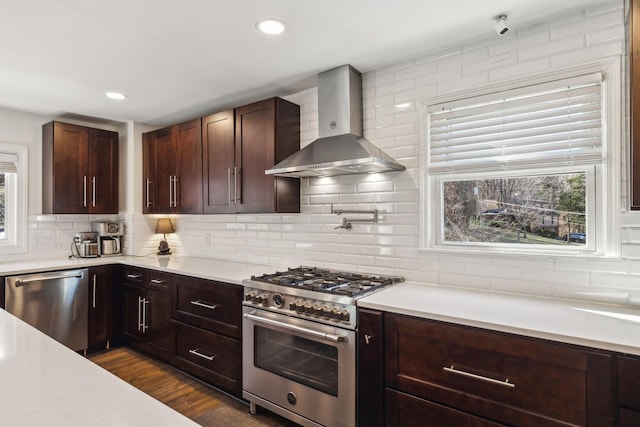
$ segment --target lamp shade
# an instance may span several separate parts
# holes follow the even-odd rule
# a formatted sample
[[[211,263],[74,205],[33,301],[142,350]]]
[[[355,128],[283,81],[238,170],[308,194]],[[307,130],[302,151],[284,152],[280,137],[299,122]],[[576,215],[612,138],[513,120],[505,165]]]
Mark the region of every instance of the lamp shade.
[[[158,234],[174,233],[174,229],[170,218],[159,218],[157,221],[156,226],[155,233]]]

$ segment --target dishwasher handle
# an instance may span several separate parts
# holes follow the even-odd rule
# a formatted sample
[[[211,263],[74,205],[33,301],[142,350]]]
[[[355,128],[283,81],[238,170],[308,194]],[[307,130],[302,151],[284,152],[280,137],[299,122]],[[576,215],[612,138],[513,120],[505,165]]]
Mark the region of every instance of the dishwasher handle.
[[[56,275],[50,275],[30,276],[24,279],[18,279],[14,282],[16,287],[24,286],[26,284],[34,282],[46,281],[63,279],[72,278],[82,278],[84,273],[80,272],[80,273],[69,274],[65,275],[64,274]]]

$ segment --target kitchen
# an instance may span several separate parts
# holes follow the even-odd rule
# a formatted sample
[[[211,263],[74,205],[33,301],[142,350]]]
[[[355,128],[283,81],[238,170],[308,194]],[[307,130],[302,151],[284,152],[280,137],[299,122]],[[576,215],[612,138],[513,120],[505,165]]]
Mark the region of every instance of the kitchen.
[[[465,308],[466,314],[456,312],[455,301],[440,300],[445,310],[434,319],[445,320],[469,318],[473,301],[485,301],[483,297],[508,295],[534,301],[548,299],[601,303],[634,313],[638,296],[638,220],[630,208],[628,137],[619,139],[619,206],[608,219],[620,235],[612,256],[551,256],[507,254],[478,251],[453,253],[422,249],[426,245],[421,233],[421,178],[423,102],[427,99],[502,82],[509,82],[625,55],[625,4],[620,1],[586,3],[581,9],[548,17],[525,28],[516,28],[516,14],[509,21],[514,28],[500,39],[494,32],[494,16],[505,11],[499,10],[482,17],[487,31],[475,41],[458,34],[440,38],[434,46],[368,69],[363,74],[364,135],[405,167],[406,171],[367,176],[361,175],[301,179],[301,214],[258,214],[172,215],[176,232],[166,235],[173,254],[166,261],[167,267],[180,269],[181,255],[269,266],[269,270],[252,271],[239,279],[301,265],[312,265],[339,270],[403,277],[405,281],[439,285],[454,292],[460,288],[480,291]],[[143,215],[142,133],[218,110],[211,108],[181,112],[162,119],[154,125],[130,118],[124,106],[121,120],[101,120],[78,116],[117,117],[121,116],[60,107],[74,114],[33,113],[25,104],[2,109],[0,116],[0,141],[29,145],[28,230],[27,253],[2,256],[3,272],[21,270],[22,263],[41,262],[42,269],[54,268],[51,259],[67,260],[74,233],[89,230],[93,221],[122,221],[125,225],[124,247],[126,256],[155,254],[161,236],[154,232],[158,215]],[[64,215],[42,214],[41,127],[52,119],[118,131],[120,138],[120,199],[118,215]],[[318,137],[318,96],[315,82],[288,93],[274,93],[300,106],[300,141],[302,147]],[[353,223],[352,229],[337,228],[348,214],[334,215],[335,209],[380,211],[379,223]],[[510,309],[511,317],[494,321],[503,324],[502,332],[516,332],[531,328]],[[235,106],[268,97],[237,94],[216,106]],[[318,72],[355,60],[346,57],[341,63],[321,64],[305,75],[311,78]],[[638,343],[611,349],[638,355]],[[529,333],[538,338],[548,338],[540,324]],[[585,346],[584,340],[564,336],[562,341]],[[372,295],[369,309],[384,308]],[[589,347],[602,348],[594,336]],[[603,331],[615,342],[616,331]],[[355,214],[356,219],[368,219],[366,214]],[[32,92],[47,89],[34,86]],[[617,124],[624,133],[624,122]]]

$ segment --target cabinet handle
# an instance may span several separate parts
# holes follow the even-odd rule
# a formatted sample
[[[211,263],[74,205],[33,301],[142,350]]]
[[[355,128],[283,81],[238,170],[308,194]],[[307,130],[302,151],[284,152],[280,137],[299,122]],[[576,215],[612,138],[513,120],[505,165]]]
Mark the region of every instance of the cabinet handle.
[[[170,208],[173,207],[173,176],[170,176],[169,189],[169,206]]]
[[[213,310],[220,306],[218,304],[214,304],[212,305],[204,303],[199,300],[191,300],[190,303],[197,306],[210,309]]]
[[[87,208],[87,197],[86,193],[87,189],[87,177],[85,176],[83,176],[83,207]]]
[[[173,177],[175,178],[174,179],[173,183],[174,187],[174,207],[178,208],[178,204],[177,200],[178,196],[177,191],[177,184],[178,180],[177,175]]]
[[[127,278],[132,279],[138,279],[142,276],[139,274],[127,274]]]
[[[146,308],[149,303],[149,302],[146,298],[142,298],[142,331],[144,334],[149,327],[148,325],[147,327],[146,320]]]
[[[95,308],[96,308],[96,286],[97,278],[95,273],[93,276],[93,290],[92,303],[92,307]]]
[[[368,346],[371,343],[372,337],[373,336],[369,335],[365,334],[364,336],[365,340],[365,342]]]
[[[232,202],[231,195],[231,168],[228,168],[228,172],[227,176],[228,180],[228,203],[230,206]]]
[[[444,366],[443,369],[448,372],[454,374],[476,379],[482,381],[511,388],[515,388],[515,384],[510,382],[508,378],[504,380],[498,380],[491,378],[456,369],[454,365],[449,366],[451,367]]]
[[[234,204],[237,204],[238,200],[237,183],[237,168],[238,167],[234,166]]]
[[[96,205],[96,176],[92,177],[92,207],[95,207]]]
[[[194,355],[205,359],[211,361],[213,361],[216,356],[217,355],[211,355],[213,356],[206,355],[200,352],[199,349],[190,349],[189,352],[190,353]]]
[[[164,283],[164,280],[152,279],[149,281],[154,284],[160,284]]]
[[[146,206],[148,209],[151,205],[150,198],[150,187],[151,181],[148,177],[146,180]]]
[[[141,304],[142,306],[142,297],[139,296],[138,299],[138,331],[141,331],[142,325],[141,317],[142,315]]]

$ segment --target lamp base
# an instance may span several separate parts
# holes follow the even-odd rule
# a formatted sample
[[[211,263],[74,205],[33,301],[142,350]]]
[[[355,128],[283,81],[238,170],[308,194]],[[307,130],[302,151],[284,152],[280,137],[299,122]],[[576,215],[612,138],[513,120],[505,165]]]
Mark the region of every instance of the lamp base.
[[[165,240],[161,240],[159,245],[157,255],[170,255],[171,253],[171,249],[170,249],[167,241]]]

